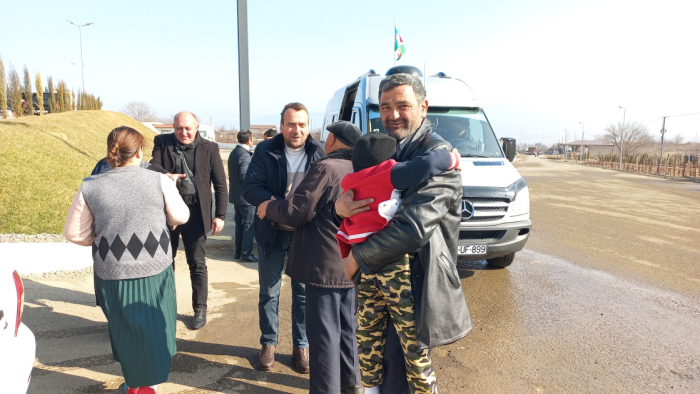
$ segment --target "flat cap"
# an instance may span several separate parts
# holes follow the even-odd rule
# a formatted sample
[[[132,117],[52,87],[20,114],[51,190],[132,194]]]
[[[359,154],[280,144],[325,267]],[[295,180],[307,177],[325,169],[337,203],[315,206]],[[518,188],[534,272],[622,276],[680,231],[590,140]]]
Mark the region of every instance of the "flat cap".
[[[325,129],[330,132],[341,142],[350,148],[354,148],[355,145],[362,135],[362,134],[358,127],[352,123],[347,121],[337,121],[328,125]]]

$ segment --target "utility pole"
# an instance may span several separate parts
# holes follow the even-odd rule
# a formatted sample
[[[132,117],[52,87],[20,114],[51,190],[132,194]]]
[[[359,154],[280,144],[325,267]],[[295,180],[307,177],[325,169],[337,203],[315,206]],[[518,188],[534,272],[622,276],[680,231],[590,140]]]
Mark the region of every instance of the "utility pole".
[[[248,44],[247,4],[247,0],[237,0],[238,29],[239,87],[240,130],[250,130],[250,104],[249,69]]]
[[[564,158],[566,162],[568,150],[567,143],[568,145],[568,131],[565,127],[565,131],[564,146],[565,144],[564,151]]]
[[[93,23],[88,23],[83,25],[79,25],[74,23],[70,21],[66,21],[73,25],[79,27],[80,41],[81,63],[81,67],[82,87],[82,91],[85,92],[84,81],[84,63],[83,59],[82,40],[82,27],[86,27],[87,26],[95,24]]]
[[[661,174],[660,173],[660,167],[662,163],[663,159],[663,152],[664,136],[666,131],[665,126],[665,121],[667,117],[668,116],[664,116],[663,119],[662,127],[661,132],[661,142],[660,159],[659,164],[657,168],[657,175]]]
[[[581,125],[582,123],[582,136],[581,145],[580,160],[582,163],[583,149],[584,145],[585,131],[584,133],[585,126],[583,122],[579,122]]]
[[[623,115],[623,119],[621,135],[620,157],[619,170],[622,170],[622,158],[623,154],[624,138],[625,126],[626,108],[624,108],[620,106],[617,106],[620,108],[624,110]]]

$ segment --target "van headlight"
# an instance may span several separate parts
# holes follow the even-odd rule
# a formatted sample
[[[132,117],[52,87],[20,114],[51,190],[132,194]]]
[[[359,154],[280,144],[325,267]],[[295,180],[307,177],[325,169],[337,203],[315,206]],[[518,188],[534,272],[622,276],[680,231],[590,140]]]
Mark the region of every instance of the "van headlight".
[[[511,205],[510,210],[510,217],[528,214],[530,210],[529,193],[529,188],[526,186],[517,193]]]

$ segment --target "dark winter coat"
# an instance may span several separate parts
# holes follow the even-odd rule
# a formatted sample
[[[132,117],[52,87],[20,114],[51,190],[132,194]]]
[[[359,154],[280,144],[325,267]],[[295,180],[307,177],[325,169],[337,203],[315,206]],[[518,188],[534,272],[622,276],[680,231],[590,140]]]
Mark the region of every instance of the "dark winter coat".
[[[108,171],[112,169],[111,165],[109,163],[106,158],[102,158],[96,165],[92,171],[90,175],[97,175]],[[140,167],[146,169],[150,170],[155,171],[155,169],[150,163],[146,161],[142,161]]]
[[[408,254],[413,256],[411,264],[412,284],[414,298],[417,340],[420,347],[432,347],[451,343],[467,335],[473,328],[456,267],[462,196],[461,175],[454,170],[437,175],[415,187],[402,191],[402,202],[392,221],[384,228],[361,243],[353,246],[352,253],[364,273],[373,273]],[[397,161],[402,162],[436,149],[451,149],[450,144],[433,132],[428,122],[424,123],[410,138],[408,142],[398,155]]]
[[[244,148],[240,145],[237,145],[231,152],[228,159],[229,189],[229,202],[238,205],[249,205],[243,197],[243,187],[245,178],[252,156],[252,152]]]
[[[193,172],[197,185],[198,197],[205,233],[210,232],[213,217],[224,217],[227,211],[228,195],[225,172],[219,150],[218,144],[202,138],[195,148],[195,163]],[[156,171],[163,173],[171,173],[174,167],[174,148],[176,144],[176,138],[174,134],[163,134],[155,137],[151,163]],[[216,202],[215,215],[212,217],[212,183],[215,191]]]
[[[353,282],[346,280],[344,273],[344,262],[335,236],[338,230],[338,221],[334,220],[333,207],[335,200],[342,195],[341,181],[345,175],[353,172],[351,160],[352,156],[352,149],[341,149],[333,152],[312,164],[306,175],[293,194],[283,201],[273,201],[267,206],[266,216],[274,222],[283,224],[296,228],[291,242],[286,274],[296,281],[319,287],[341,289],[354,287]]]
[[[258,144],[250,163],[243,187],[243,197],[250,204],[256,207],[265,201],[270,200],[273,196],[278,200],[284,200],[284,195],[287,185],[287,162],[285,152],[284,134],[279,134],[272,138]],[[255,238],[263,253],[267,253],[273,244],[278,225],[267,217],[261,220],[256,214],[254,221]],[[324,146],[309,135],[305,144],[305,151],[307,155],[307,162],[305,166],[307,172],[311,164],[324,155]]]

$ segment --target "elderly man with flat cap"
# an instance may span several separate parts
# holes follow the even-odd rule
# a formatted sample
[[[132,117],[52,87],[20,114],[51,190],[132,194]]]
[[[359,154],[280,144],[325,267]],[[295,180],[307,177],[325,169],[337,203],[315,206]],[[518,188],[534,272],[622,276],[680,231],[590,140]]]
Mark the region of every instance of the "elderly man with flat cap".
[[[198,131],[199,126],[196,116],[192,113],[183,111],[174,116],[174,133],[155,136],[151,163],[156,170],[165,174],[175,181],[180,194],[190,210],[190,217],[187,223],[177,226],[170,231],[173,260],[177,251],[180,236],[182,236],[192,287],[192,301],[194,313],[192,328],[196,330],[206,325],[206,318],[208,287],[208,275],[205,257],[206,234],[210,231],[215,235],[223,229],[228,201],[228,195],[225,173],[218,145],[201,137]],[[214,188],[216,204],[214,217],[212,219],[212,183]]]
[[[326,129],[330,132],[325,143],[325,155],[311,165],[306,175],[294,192],[284,200],[265,201],[258,208],[258,216],[295,228],[290,248],[286,275],[306,285],[306,303],[307,336],[309,341],[310,393],[361,393],[363,389],[359,379],[358,356],[355,336],[356,324],[354,316],[355,291],[353,283],[344,276],[344,263],[335,237],[341,220],[333,212],[334,201],[342,195],[341,179],[352,171],[352,149],[361,136],[360,130],[350,122],[341,121],[330,124]]]

